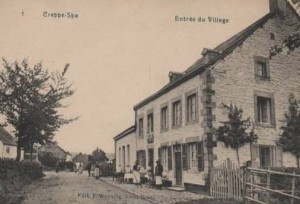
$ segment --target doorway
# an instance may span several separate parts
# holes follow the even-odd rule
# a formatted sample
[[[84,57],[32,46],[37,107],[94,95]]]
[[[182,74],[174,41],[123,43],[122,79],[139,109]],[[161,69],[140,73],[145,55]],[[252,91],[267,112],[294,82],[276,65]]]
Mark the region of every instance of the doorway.
[[[175,171],[176,185],[182,185],[182,169],[181,152],[181,145],[175,145],[174,147],[175,163]]]

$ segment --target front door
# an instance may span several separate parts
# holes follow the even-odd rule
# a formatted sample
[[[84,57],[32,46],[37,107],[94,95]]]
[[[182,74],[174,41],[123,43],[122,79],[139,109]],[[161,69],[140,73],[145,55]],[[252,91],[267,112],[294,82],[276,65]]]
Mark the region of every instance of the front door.
[[[182,185],[182,172],[181,157],[181,152],[175,152],[175,171],[176,181],[176,185]]]

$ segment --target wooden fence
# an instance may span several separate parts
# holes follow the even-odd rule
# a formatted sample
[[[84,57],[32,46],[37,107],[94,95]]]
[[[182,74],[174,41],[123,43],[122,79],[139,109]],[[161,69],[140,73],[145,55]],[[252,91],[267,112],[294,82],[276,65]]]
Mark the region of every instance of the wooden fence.
[[[295,195],[296,191],[296,179],[300,179],[300,175],[293,174],[274,171],[270,170],[251,168],[247,168],[247,175],[245,178],[245,203],[249,203],[250,200],[252,203],[269,204],[273,203],[271,196],[274,195],[279,195],[284,196],[285,200],[289,200],[289,202],[284,202],[292,204],[300,203],[300,197]],[[285,189],[272,189],[271,175],[278,175],[292,178],[291,179],[291,186],[285,186]]]
[[[210,169],[210,195],[214,197],[221,198],[229,198],[241,201],[243,200],[244,192],[244,169],[240,168],[236,165],[228,158],[223,164],[218,167],[214,167]]]

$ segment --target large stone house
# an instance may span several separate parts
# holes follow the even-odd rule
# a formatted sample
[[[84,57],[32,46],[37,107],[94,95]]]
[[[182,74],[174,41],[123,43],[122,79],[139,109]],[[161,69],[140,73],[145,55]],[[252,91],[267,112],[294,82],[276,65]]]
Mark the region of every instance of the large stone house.
[[[116,172],[127,172],[131,170],[136,160],[136,137],[135,130],[136,132],[135,126],[130,127],[114,137],[115,144]]]
[[[288,152],[282,152],[281,147],[277,146],[276,142],[279,138],[281,131],[280,127],[284,125],[284,114],[288,109],[288,98],[291,93],[300,99],[300,48],[296,49],[289,54],[282,52],[270,58],[270,51],[273,46],[281,44],[285,37],[299,28],[299,16],[290,4],[284,0],[270,0],[270,12],[248,27],[213,49],[203,49],[202,58],[198,60],[190,67],[182,73],[169,72],[170,80],[168,84],[155,93],[134,106],[136,117],[136,145],[137,159],[144,168],[154,167],[156,160],[160,159],[166,175],[175,185],[204,185],[208,174],[209,167],[219,165],[228,158],[237,163],[236,151],[226,147],[209,134],[210,130],[219,126],[221,121],[227,121],[227,114],[222,104],[232,104],[244,109],[244,118],[250,117],[254,123],[255,131],[259,138],[256,144],[243,146],[240,150],[240,160],[242,165],[249,161],[260,166],[296,166],[296,158]]]

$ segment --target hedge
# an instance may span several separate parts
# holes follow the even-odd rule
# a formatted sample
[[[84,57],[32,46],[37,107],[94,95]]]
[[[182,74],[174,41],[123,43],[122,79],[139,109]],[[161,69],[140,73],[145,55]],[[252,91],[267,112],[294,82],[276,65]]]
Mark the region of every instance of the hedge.
[[[8,200],[11,200],[14,196],[16,200],[17,199],[16,192],[20,191],[24,185],[29,183],[33,180],[43,177],[44,175],[40,164],[34,162],[32,163],[28,161],[26,161],[18,162],[12,159],[4,159],[0,158],[0,203],[8,203]]]

